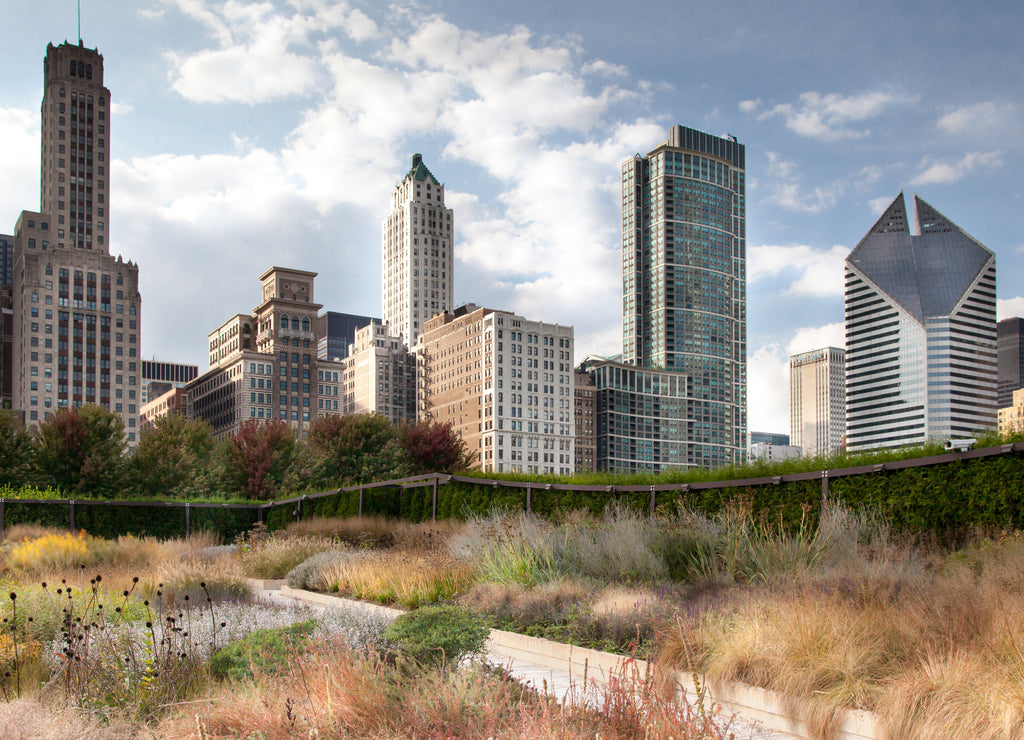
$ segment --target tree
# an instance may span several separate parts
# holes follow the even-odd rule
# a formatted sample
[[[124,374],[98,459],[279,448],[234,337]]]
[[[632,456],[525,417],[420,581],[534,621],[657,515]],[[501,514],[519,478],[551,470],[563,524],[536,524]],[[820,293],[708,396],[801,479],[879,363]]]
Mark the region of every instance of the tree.
[[[80,496],[115,497],[122,493],[125,446],[124,427],[120,417],[96,405],[87,405],[80,408],[62,409],[42,422],[35,440],[35,465],[43,483],[58,488],[70,497]]]
[[[243,422],[238,431],[225,442],[222,454],[222,475],[229,490],[257,499],[269,499],[273,497],[287,474],[295,453],[296,441],[294,430],[281,420],[266,420],[252,419]]]
[[[184,415],[173,413],[157,419],[152,427],[144,429],[129,464],[134,485],[143,496],[173,496],[193,498],[209,494],[212,482],[213,455],[215,443],[210,426],[204,421],[187,419]]]
[[[395,427],[387,417],[375,414],[352,414],[344,416],[319,416],[310,426],[307,443],[315,462],[315,480],[323,486],[349,485],[402,476],[406,469],[405,455]]]
[[[431,421],[404,424],[400,429],[401,441],[406,454],[407,468],[410,474],[415,475],[437,472],[451,473],[469,468],[473,461],[473,454],[469,452],[463,440],[455,431],[451,424]]]
[[[14,412],[9,409],[0,409],[0,487],[7,486],[17,489],[32,483],[32,472],[33,455],[31,434],[25,429]]]

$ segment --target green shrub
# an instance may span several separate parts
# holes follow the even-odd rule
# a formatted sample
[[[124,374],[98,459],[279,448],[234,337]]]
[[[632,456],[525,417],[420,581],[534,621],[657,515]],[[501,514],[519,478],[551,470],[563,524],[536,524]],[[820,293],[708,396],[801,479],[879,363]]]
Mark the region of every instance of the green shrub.
[[[302,641],[310,636],[316,628],[318,622],[312,618],[304,621],[281,627],[256,630],[240,640],[216,651],[210,658],[210,669],[212,677],[220,679],[245,680],[253,677],[254,673],[273,674],[291,665],[295,653]]]
[[[423,607],[399,616],[385,631],[384,636],[395,648],[399,654],[407,657],[424,667],[434,667],[457,666],[463,658],[481,655],[489,630],[483,617],[463,607],[445,605]]]

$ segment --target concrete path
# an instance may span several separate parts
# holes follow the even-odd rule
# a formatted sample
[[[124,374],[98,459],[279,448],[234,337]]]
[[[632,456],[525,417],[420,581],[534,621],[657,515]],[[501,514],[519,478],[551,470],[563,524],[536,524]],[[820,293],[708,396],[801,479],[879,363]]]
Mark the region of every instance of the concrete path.
[[[485,658],[490,664],[505,668],[516,680],[562,702],[568,701],[576,705],[600,706],[603,700],[602,672],[594,671],[585,683],[577,677],[573,677],[569,672],[531,663],[510,651],[494,645],[493,640]],[[279,582],[253,582],[260,597],[272,603],[292,604],[298,601],[317,611],[336,610],[373,610],[393,617],[403,613],[398,610],[348,599],[307,592],[295,592],[285,587],[283,593]],[[755,722],[745,722],[740,716],[733,716],[728,729],[737,740],[791,740],[800,736],[782,732],[769,731]]]

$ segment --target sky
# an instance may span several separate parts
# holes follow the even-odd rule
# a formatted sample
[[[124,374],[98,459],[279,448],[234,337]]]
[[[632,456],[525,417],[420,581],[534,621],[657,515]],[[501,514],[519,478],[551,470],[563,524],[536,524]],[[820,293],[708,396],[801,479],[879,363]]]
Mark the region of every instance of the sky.
[[[575,328],[576,358],[621,352],[620,165],[658,146],[677,123],[719,135],[731,134],[746,146],[749,429],[788,433],[788,355],[825,346],[843,346],[843,261],[898,192],[916,193],[997,254],[999,318],[1024,314],[1024,5],[1018,0],[842,3],[818,0],[648,1],[521,0],[516,3],[428,0],[390,4],[326,0],[82,0],[81,39],[104,55],[104,83],[111,91],[110,251],[140,264],[143,357],[207,366],[207,334],[234,314],[252,311],[260,299],[258,275],[274,265],[317,271],[316,299],[327,310],[380,316],[381,230],[393,190],[417,153],[446,188],[446,204],[455,211],[455,305],[472,302]],[[39,209],[40,107],[46,44],[79,39],[75,0],[0,1],[7,30],[0,58],[0,233],[12,233],[19,211]]]

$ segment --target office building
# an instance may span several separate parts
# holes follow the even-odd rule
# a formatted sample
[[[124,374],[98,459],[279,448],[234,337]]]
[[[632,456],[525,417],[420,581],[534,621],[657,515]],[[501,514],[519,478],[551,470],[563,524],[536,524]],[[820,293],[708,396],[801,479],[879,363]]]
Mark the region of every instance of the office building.
[[[792,355],[789,360],[791,444],[800,448],[806,457],[825,456],[837,453],[842,449],[845,433],[845,349],[827,347],[811,351]]]
[[[247,419],[278,419],[286,421],[301,435],[318,415],[343,413],[340,389],[344,366],[337,362],[321,360],[317,357],[317,312],[321,305],[314,302],[314,272],[272,266],[260,276],[262,300],[251,315],[238,313],[209,334],[210,369],[186,385],[188,417],[207,420],[218,437],[234,433]]]
[[[1013,405],[1013,392],[1024,387],[1024,337],[1024,318],[1014,317],[998,321],[997,329],[998,379],[997,383],[998,403],[999,409]]]
[[[0,234],[0,286],[13,286],[13,263],[14,241],[13,236]]]
[[[575,473],[597,471],[597,399],[596,386],[592,374],[577,368],[573,372],[574,386],[575,453]]]
[[[14,245],[13,236],[0,234],[0,408],[11,408],[13,397],[13,334],[14,328],[13,305],[13,251]]]
[[[173,363],[154,360],[143,360],[141,364],[142,404],[145,405],[171,390],[175,388],[183,388],[198,376],[198,365]]]
[[[170,388],[142,406],[140,414],[140,423],[143,431],[153,426],[158,419],[173,414],[185,414],[187,410],[187,394],[184,386]]]
[[[780,445],[764,442],[761,442],[750,445],[749,450],[749,457],[750,461],[764,461],[768,462],[781,460],[794,459],[801,457],[803,451],[800,446],[790,445]]]
[[[997,431],[1000,436],[1005,436],[1024,433],[1024,389],[1018,389],[1012,392],[1010,405],[999,408],[998,413]]]
[[[683,374],[686,382],[671,381],[678,414],[677,437],[668,443],[675,452],[669,459],[673,466],[714,468],[744,462],[746,451],[745,147],[733,138],[721,138],[678,125],[672,128],[668,139],[645,156],[638,155],[622,164],[623,363],[641,368]]]
[[[349,348],[356,340],[356,331],[366,326],[376,319],[369,317],[328,311],[318,316],[318,344],[317,351],[319,359],[330,360],[342,360],[348,356]]]
[[[412,168],[393,191],[391,211],[383,223],[382,303],[384,323],[392,335],[399,337],[410,349],[416,345],[427,320],[436,315],[452,309],[454,256],[453,211],[445,207],[444,187],[423,163],[421,154],[414,154],[412,160]]]
[[[137,441],[141,395],[140,371],[141,311],[137,264],[109,255],[110,213],[109,208],[110,92],[103,84],[103,58],[96,50],[66,43],[48,46],[44,66],[44,92],[42,105],[41,210],[21,212],[14,233],[12,314],[13,318],[13,407],[23,414],[27,426],[33,428],[57,409],[92,404],[109,409],[122,418],[129,446]]]
[[[755,444],[767,443],[773,445],[786,446],[790,444],[790,436],[787,434],[779,433],[757,432],[748,432],[747,441],[748,448]]]
[[[571,475],[575,466],[573,388],[573,327],[530,320],[508,312],[467,305],[427,320],[418,350],[418,401],[420,418],[451,424],[475,459],[474,467],[487,471]]]
[[[396,423],[415,422],[417,418],[416,397],[416,358],[399,338],[389,334],[387,327],[377,320],[372,321],[355,331],[354,341],[342,363],[343,369],[341,392],[343,402],[340,408],[345,414],[358,413],[377,413]]]
[[[919,197],[914,196],[915,216],[912,233],[902,191],[847,258],[845,268],[846,386],[847,449],[855,451],[920,444],[932,439],[965,438],[997,427],[996,280],[995,255]]]

